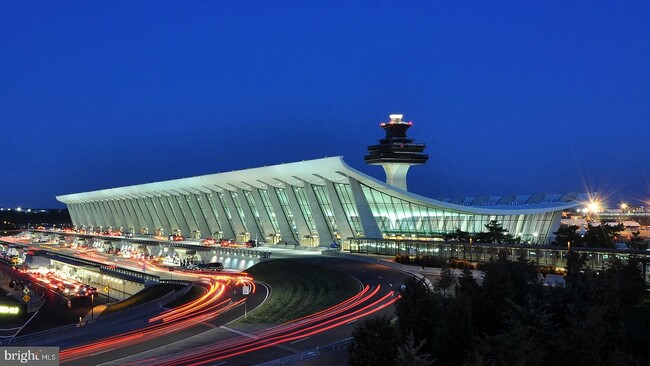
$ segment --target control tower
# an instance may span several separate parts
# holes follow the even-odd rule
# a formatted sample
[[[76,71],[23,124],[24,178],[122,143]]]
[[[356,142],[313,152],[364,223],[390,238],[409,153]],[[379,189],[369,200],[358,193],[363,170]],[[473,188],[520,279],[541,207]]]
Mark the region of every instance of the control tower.
[[[384,139],[379,140],[379,144],[368,146],[368,154],[364,158],[365,162],[371,165],[382,165],[385,171],[387,183],[403,190],[407,190],[406,176],[410,166],[423,164],[427,162],[428,158],[428,154],[423,154],[426,145],[422,143],[413,143],[414,139],[406,136],[407,129],[411,127],[412,122],[402,121],[403,114],[390,114],[390,122],[380,124],[381,128],[385,130],[386,135]]]

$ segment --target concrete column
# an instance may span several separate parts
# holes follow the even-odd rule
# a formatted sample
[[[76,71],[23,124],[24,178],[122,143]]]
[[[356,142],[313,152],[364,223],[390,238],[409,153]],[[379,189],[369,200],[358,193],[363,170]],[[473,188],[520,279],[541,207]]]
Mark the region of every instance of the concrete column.
[[[349,179],[352,193],[356,204],[359,217],[364,232],[364,236],[368,238],[382,238],[382,234],[369,206],[368,202],[360,186],[359,182],[351,178]]]
[[[126,198],[125,201],[126,207],[130,210],[132,218],[134,222],[134,230],[139,234],[140,229],[146,225],[142,214],[134,198],[130,196],[130,197]]]
[[[99,227],[100,226],[104,227],[108,227],[107,222],[96,201],[92,201],[88,203],[91,210],[91,213],[95,222],[95,227]]]
[[[164,231],[164,226],[161,218],[155,203],[152,196],[148,196],[150,197],[143,198],[143,202],[145,202],[145,206],[147,209],[152,219],[153,227],[150,227],[150,234],[153,235],[156,229],[163,229]]]
[[[254,214],[245,196],[245,192],[241,189],[237,187],[238,198],[248,225],[248,231],[252,239],[258,238],[259,241],[260,237],[263,241],[265,233],[261,232],[257,225]]]
[[[134,200],[140,209],[141,214],[142,213],[145,225],[145,226],[149,231],[152,235],[155,228],[155,223],[152,216],[150,209],[147,205],[145,201],[146,197],[139,197]]]
[[[75,203],[71,203],[67,205],[70,216],[74,226],[81,226],[81,222],[79,210],[76,205],[78,205]]]
[[[191,228],[190,228],[182,210],[178,202],[176,195],[170,195],[169,200],[173,209],[181,231],[183,236],[187,237],[191,232]]]
[[[307,182],[303,182],[305,186],[304,191],[310,206],[313,219],[316,225],[316,227],[319,237],[319,246],[329,246],[334,240],[333,236],[326,221],[319,203],[316,197],[315,193],[311,184]]]
[[[223,232],[224,238],[231,239],[236,239],[235,230],[232,225],[218,195],[220,194],[213,190],[211,196],[212,200],[211,201],[215,208],[217,212],[217,216],[220,228]]]
[[[254,201],[257,207],[262,228],[266,236],[275,233],[275,229],[274,229],[270,218],[260,194],[259,189],[253,187],[251,193]],[[266,237],[264,238],[260,238],[260,240],[266,241]]]
[[[113,228],[114,230],[117,226],[116,225],[116,220],[112,212],[108,206],[107,205],[107,201],[97,201],[100,206],[104,215],[107,219],[109,226]]]
[[[128,232],[131,227],[135,228],[137,226],[130,212],[127,208],[127,204],[124,199],[120,198],[121,199],[116,200],[116,203],[121,210],[124,215],[125,220],[126,222],[126,226],[124,226],[124,232]]]
[[[85,208],[86,208],[89,219],[91,223],[94,227],[98,227],[100,225],[99,223],[100,221],[92,205],[92,201],[89,201],[84,203]]]
[[[203,238],[211,237],[213,232],[208,224],[203,205],[199,201],[200,197],[195,194],[191,193],[190,192],[189,196],[191,208],[195,214],[198,226],[200,231]]]
[[[340,237],[344,240],[350,237],[354,237],[354,234],[346,215],[333,183],[329,180],[325,180],[328,195],[337,224]]]
[[[90,209],[88,207],[87,202],[81,202],[80,205],[81,208],[85,218],[84,223],[85,226],[94,226],[94,221],[91,215]]]
[[[97,229],[100,226],[105,226],[103,223],[103,218],[101,213],[98,209],[96,205],[96,202],[92,201],[88,202],[88,204],[91,215],[92,220],[93,218],[94,225]]]
[[[215,210],[213,210],[214,203],[210,199],[207,193],[203,192],[200,192],[197,198],[197,201],[201,206],[205,215],[207,224],[210,230],[210,235],[214,235],[215,231],[216,232],[222,231],[217,218],[217,214]]]
[[[292,186],[288,184],[284,183],[283,186],[285,190],[290,207],[292,211],[294,220],[296,224],[299,236],[299,241],[302,241],[303,237],[312,235],[311,229],[307,223],[301,209]]]
[[[196,217],[196,213],[193,209],[189,204],[187,200],[188,196],[182,192],[178,192],[179,194],[177,198],[180,204],[181,209],[183,213],[183,215],[186,219],[187,224],[190,230],[186,236],[190,236],[192,232],[200,230]]]
[[[274,212],[275,212],[278,223],[282,237],[282,241],[289,244],[298,245],[300,244],[299,238],[296,238],[296,235],[291,226],[291,224],[287,218],[282,208],[282,206],[277,195],[277,193],[273,187],[269,186],[269,190],[268,190],[271,203]]]
[[[116,219],[116,224],[118,228],[120,227],[124,228],[128,227],[127,223],[126,222],[125,216],[118,204],[117,199],[112,199],[108,201],[107,200],[107,204],[113,213]]]
[[[108,229],[108,227],[110,227],[114,228],[115,226],[114,218],[111,212],[107,208],[105,204],[105,201],[101,200],[100,201],[96,201],[96,203],[100,210],[104,219],[105,224],[103,228]]]
[[[163,223],[163,227],[166,236],[171,235],[174,229],[179,229],[180,227],[171,211],[171,207],[168,202],[166,196],[162,195],[157,198],[159,204],[158,208],[161,210],[159,212],[164,219],[165,217],[166,223]]]
[[[247,232],[247,228],[244,225],[235,206],[235,204],[230,191],[226,190],[224,194],[224,200],[231,214],[231,220],[233,228],[236,236],[243,232]]]
[[[140,233],[140,229],[147,226],[144,214],[141,209],[137,200],[137,197],[131,196],[127,199],[129,209],[130,209],[134,218],[137,223],[134,228],[136,233]]]

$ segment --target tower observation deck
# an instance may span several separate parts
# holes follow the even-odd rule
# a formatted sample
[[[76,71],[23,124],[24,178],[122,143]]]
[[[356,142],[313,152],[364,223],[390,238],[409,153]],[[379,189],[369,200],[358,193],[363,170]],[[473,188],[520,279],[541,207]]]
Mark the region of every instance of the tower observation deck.
[[[429,155],[422,153],[427,145],[423,143],[413,143],[414,139],[406,136],[406,131],[411,127],[412,122],[402,121],[403,115],[399,114],[394,114],[390,115],[390,122],[380,124],[386,134],[385,138],[379,140],[379,144],[368,146],[368,154],[364,158],[367,164],[374,165],[382,165],[386,174],[386,183],[407,191],[406,176],[409,168],[413,165],[418,165],[426,163]]]

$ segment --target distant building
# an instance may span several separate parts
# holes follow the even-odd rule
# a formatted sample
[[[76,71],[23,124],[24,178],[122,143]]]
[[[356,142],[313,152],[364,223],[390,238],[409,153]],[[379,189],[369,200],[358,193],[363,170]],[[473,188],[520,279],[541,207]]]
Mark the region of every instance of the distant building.
[[[579,206],[579,193],[464,197],[445,199],[432,199],[406,191],[406,171],[410,165],[425,163],[428,157],[422,153],[425,144],[415,144],[405,135],[406,127],[396,133],[384,127],[388,135],[377,145],[369,147],[368,163],[394,166],[386,171],[388,181],[399,186],[382,182],[350,167],[339,157],[334,157],[116,188],[57,196],[58,200],[67,205],[74,225],[78,227],[113,228],[163,236],[177,234],[195,238],[208,236],[244,241],[255,239],[269,243],[284,243],[303,246],[328,246],[335,242],[347,247],[350,238],[437,240],[458,229],[472,233],[485,232],[485,224],[495,219],[513,235],[525,242],[544,244],[551,242],[553,233],[559,227],[562,211]],[[388,122],[403,124],[401,115]]]

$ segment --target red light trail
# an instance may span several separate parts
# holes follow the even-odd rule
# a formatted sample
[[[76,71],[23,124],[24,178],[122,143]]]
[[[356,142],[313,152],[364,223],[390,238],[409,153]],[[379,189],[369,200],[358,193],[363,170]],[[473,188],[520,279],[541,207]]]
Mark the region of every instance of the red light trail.
[[[323,311],[286,323],[260,331],[252,333],[246,337],[242,336],[229,340],[215,343],[208,347],[193,350],[171,357],[167,355],[155,357],[129,363],[123,363],[127,365],[176,365],[180,366],[191,365],[202,365],[266,348],[307,337],[323,332],[369,315],[393,304],[399,297],[392,291],[380,295],[380,285],[371,290],[367,285],[360,293],[343,302]]]

